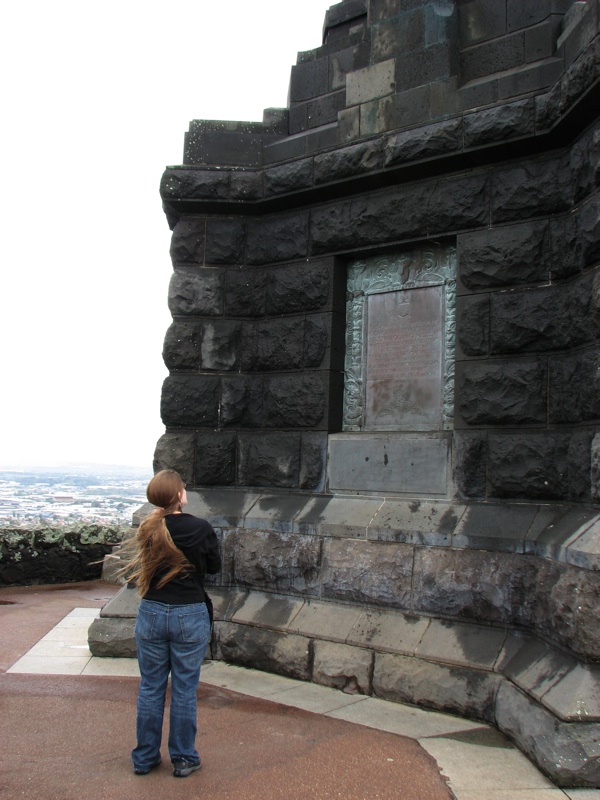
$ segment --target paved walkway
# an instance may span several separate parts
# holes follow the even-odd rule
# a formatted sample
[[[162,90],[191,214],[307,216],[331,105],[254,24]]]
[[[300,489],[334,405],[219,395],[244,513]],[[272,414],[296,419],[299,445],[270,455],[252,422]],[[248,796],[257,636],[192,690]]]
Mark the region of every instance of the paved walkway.
[[[146,777],[133,776],[129,755],[134,732],[137,662],[131,659],[97,659],[87,650],[87,630],[92,619],[118,588],[99,581],[54,587],[23,587],[0,590],[0,711],[2,722],[2,747],[0,751],[0,796],[5,800],[25,797],[29,800],[122,800],[202,797],[211,800],[330,800],[522,800],[600,800],[600,790],[559,790],[495,729],[475,722],[358,695],[349,695],[327,688],[217,662],[207,662],[202,669],[199,712],[199,745],[204,769],[184,780],[173,779],[168,762]]]

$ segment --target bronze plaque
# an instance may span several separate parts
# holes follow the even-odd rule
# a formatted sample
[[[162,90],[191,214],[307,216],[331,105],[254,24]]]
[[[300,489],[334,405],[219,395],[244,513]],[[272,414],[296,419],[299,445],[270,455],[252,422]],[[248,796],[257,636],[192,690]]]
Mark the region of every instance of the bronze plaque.
[[[370,295],[367,299],[367,319],[365,343],[365,430],[428,430],[441,428],[443,356],[442,336],[443,326],[443,286],[432,286]]]

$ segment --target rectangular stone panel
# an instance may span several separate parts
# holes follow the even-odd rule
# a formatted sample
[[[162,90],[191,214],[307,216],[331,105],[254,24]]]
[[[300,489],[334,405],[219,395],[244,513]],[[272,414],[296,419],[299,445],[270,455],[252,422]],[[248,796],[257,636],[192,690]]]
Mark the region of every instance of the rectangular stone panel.
[[[449,469],[449,439],[446,435],[406,434],[389,435],[357,432],[330,435],[329,440],[329,469],[328,474],[330,491],[391,492],[401,494],[417,494],[446,495]]]
[[[369,295],[367,302],[368,321],[365,348],[366,419],[365,430],[428,430],[441,428],[442,404],[442,362],[443,286],[431,287]]]

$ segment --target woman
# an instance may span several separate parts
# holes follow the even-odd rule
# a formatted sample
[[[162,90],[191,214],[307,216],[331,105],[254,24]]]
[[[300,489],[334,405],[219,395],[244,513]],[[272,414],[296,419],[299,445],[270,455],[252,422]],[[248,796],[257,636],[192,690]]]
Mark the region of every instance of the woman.
[[[169,673],[171,677],[170,723],[168,745],[174,777],[186,777],[202,766],[195,744],[197,730],[196,713],[196,695],[201,665],[210,636],[211,623],[203,581],[206,573],[217,573],[222,567],[216,534],[207,521],[183,512],[181,508],[187,504],[186,488],[179,474],[173,470],[162,470],[153,477],[147,488],[147,498],[157,509],[141,523],[133,542],[137,553],[125,571],[129,581],[134,581],[141,598],[135,631],[141,679],[137,703],[137,744],[132,753],[135,774],[144,775],[161,763],[160,749],[166,689]]]

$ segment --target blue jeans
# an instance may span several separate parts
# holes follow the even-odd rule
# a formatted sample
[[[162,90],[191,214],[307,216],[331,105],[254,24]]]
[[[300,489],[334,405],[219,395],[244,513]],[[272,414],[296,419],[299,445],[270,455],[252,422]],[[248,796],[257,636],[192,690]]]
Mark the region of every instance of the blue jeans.
[[[196,695],[201,666],[210,635],[210,624],[207,608],[204,603],[180,605],[169,605],[153,601],[141,600],[135,627],[138,660],[141,676],[137,705],[137,744],[132,753],[134,768],[145,771],[159,761],[166,691],[169,673],[171,677],[170,723],[168,745],[171,760],[183,759],[198,764],[199,758],[195,745],[197,729],[196,707],[197,701]]]

